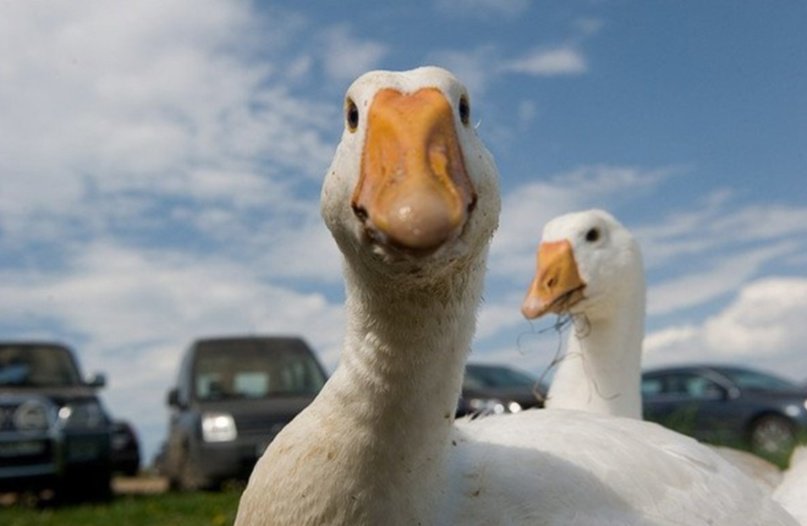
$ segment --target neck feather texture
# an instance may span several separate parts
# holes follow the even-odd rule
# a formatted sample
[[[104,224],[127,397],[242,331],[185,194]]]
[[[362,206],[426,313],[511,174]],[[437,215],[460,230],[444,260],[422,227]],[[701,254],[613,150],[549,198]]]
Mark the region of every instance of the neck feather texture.
[[[440,279],[414,286],[399,286],[382,277],[358,276],[353,268],[346,267],[348,324],[340,365],[320,395],[319,409],[337,414],[345,427],[350,429],[351,445],[345,448],[353,458],[345,464],[351,466],[353,482],[376,494],[380,506],[391,500],[412,499],[407,505],[414,507],[424,506],[438,495],[417,495],[421,488],[435,489],[429,482],[439,478],[443,459],[448,447],[466,359],[475,327],[475,315],[481,295],[484,270],[484,254],[476,259],[444,271]],[[356,446],[356,437],[360,437],[361,446]]]
[[[553,408],[574,409],[603,414],[642,419],[640,386],[641,368],[641,349],[644,333],[645,300],[643,287],[633,292],[605,315],[575,315],[573,332],[570,336],[567,352],[556,373],[547,397],[547,407]]]
[[[460,268],[446,273],[441,280],[416,287],[399,287],[385,279],[369,280],[364,276],[360,279],[347,269],[348,296],[347,301],[348,327],[333,395],[341,406],[349,405],[358,425],[378,427],[389,421],[402,430],[417,430],[418,434],[431,429],[445,429],[447,434],[456,406],[460,391],[464,366],[475,326],[475,314],[481,294],[482,280],[481,268]],[[399,435],[386,437],[394,441],[411,442],[411,436],[402,441]]]

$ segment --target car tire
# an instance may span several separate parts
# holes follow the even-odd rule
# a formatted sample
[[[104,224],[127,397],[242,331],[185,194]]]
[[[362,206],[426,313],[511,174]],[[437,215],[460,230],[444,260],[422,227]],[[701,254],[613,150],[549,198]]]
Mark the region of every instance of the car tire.
[[[176,481],[176,487],[181,491],[194,491],[210,489],[214,486],[208,479],[201,474],[191,458],[188,449],[184,449],[182,457],[179,466],[178,475]]]
[[[127,477],[136,477],[139,473],[140,469],[139,468],[139,463],[132,462],[132,463],[124,467],[122,474]]]
[[[87,485],[87,492],[89,500],[97,502],[104,502],[110,500],[113,495],[111,482],[112,476],[110,470],[104,470],[91,479]]]
[[[99,470],[86,473],[69,475],[61,479],[59,484],[56,489],[56,497],[58,502],[71,504],[85,502],[104,502],[109,501],[112,497],[111,478],[111,472],[108,470]]]
[[[790,420],[782,416],[769,414],[756,419],[750,427],[749,436],[750,445],[753,452],[768,457],[773,456],[775,457],[787,455],[795,444],[796,440],[796,432],[795,428]]]

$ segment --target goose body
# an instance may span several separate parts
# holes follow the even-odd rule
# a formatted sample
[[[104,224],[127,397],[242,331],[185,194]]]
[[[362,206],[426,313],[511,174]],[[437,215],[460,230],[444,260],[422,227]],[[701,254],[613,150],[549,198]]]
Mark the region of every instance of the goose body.
[[[783,481],[778,485],[774,493],[774,499],[781,503],[801,524],[807,524],[807,445],[796,446],[796,448],[791,456],[788,470],[784,474]]]
[[[344,256],[347,326],[339,366],[315,400],[277,435],[257,464],[240,501],[236,525],[471,525],[736,524],[763,525],[794,524],[779,506],[755,493],[755,488],[743,478],[734,481],[732,467],[696,444],[660,427],[635,420],[607,418],[578,411],[525,411],[520,414],[454,423],[453,416],[481,295],[487,247],[497,224],[500,205],[495,165],[470,124],[468,95],[463,85],[446,70],[430,67],[401,73],[371,72],[355,81],[346,95],[346,128],[322,188],[322,215]]]
[[[546,408],[571,408],[600,414],[641,419],[641,359],[645,312],[645,280],[640,247],[630,232],[610,214],[601,210],[590,210],[563,215],[554,219],[545,226],[538,252],[536,273],[523,304],[522,312],[529,320],[551,312],[572,315],[574,331],[569,338],[567,353],[559,365],[547,395]],[[766,491],[771,491],[781,482],[782,474],[776,466],[750,453],[726,447],[709,446],[719,455],[742,471]]]

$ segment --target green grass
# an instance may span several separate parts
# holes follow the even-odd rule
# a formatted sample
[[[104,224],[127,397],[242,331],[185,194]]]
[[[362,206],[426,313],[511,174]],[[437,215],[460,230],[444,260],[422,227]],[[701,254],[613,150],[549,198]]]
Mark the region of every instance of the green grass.
[[[103,504],[92,504],[39,509],[22,505],[0,508],[0,523],[4,526],[177,526],[228,526],[233,524],[240,494],[236,490],[219,493],[168,493],[157,495],[129,496],[119,496],[110,502]]]

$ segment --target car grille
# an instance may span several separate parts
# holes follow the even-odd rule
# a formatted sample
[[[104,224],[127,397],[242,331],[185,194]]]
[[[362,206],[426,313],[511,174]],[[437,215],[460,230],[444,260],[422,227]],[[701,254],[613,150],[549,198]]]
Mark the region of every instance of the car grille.
[[[14,422],[14,414],[19,404],[15,403],[0,403],[0,432],[7,431],[16,431],[16,426]]]
[[[0,441],[0,466],[5,468],[43,464],[48,464],[54,461],[54,454],[52,441],[46,439],[32,440],[21,439],[12,441]]]
[[[35,398],[28,398],[24,399],[0,397],[0,433],[41,433],[47,431],[52,425],[55,414],[49,402]]]
[[[284,425],[293,418],[293,414],[286,417],[280,417],[268,418],[265,416],[252,417],[254,416],[239,416],[236,421],[236,426],[240,436],[250,436],[270,438],[277,434]]]

